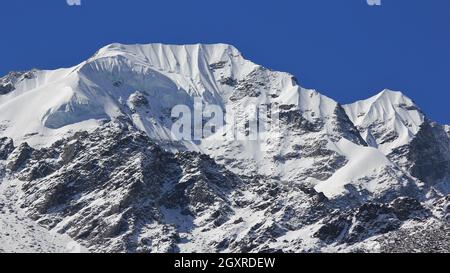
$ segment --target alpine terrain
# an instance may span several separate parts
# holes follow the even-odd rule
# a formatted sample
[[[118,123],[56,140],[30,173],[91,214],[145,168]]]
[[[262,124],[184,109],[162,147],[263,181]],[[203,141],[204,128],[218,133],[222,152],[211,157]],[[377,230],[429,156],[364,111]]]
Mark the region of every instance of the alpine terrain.
[[[111,44],[101,49],[85,62],[69,68],[12,72],[0,79],[0,252],[323,252],[450,252],[450,127],[431,121],[411,99],[399,92],[386,90],[366,100],[344,106],[314,90],[302,88],[293,75],[268,69],[245,59],[235,47],[225,44],[203,45],[133,45]],[[191,135],[209,125],[214,130],[198,139],[178,138],[172,129],[180,122],[181,115],[173,115],[178,105],[187,111],[203,110],[203,115],[188,119],[188,125],[183,127]],[[210,125],[219,110],[225,113],[238,113],[232,119]],[[265,114],[250,112],[254,104],[269,109]],[[223,137],[241,129],[244,138]],[[252,132],[263,127],[264,135],[251,139]],[[257,129],[250,125],[252,119],[259,119]],[[277,117],[264,126],[260,120]],[[236,130],[235,123],[245,125]]]

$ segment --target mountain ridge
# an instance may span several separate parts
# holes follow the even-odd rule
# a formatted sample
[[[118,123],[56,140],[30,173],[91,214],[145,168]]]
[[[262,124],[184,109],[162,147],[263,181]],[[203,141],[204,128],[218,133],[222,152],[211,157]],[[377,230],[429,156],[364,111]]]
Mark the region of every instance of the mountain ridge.
[[[12,73],[0,79],[0,175],[6,188],[20,180],[20,186],[10,190],[28,216],[49,230],[68,235],[91,251],[116,252],[168,252],[355,251],[361,248],[371,252],[374,244],[380,250],[390,248],[385,236],[400,237],[413,225],[427,233],[432,222],[447,225],[450,176],[450,128],[430,121],[415,103],[402,93],[386,90],[366,100],[344,105],[314,90],[302,88],[292,74],[270,70],[245,59],[235,47],[224,44],[202,45],[130,45],[112,44],[102,48],[92,57],[76,66],[52,71],[36,70],[25,73]],[[205,108],[237,113],[234,119],[244,125],[242,134],[248,138],[254,129],[246,123],[247,113],[255,105],[271,106],[270,116],[278,117],[279,126],[264,126],[264,134],[255,139],[223,137],[236,129],[230,121],[217,126],[214,131],[198,140],[176,138],[171,130],[175,121],[170,112],[178,105],[193,112],[198,102]],[[192,128],[203,128],[204,116],[191,124]],[[427,250],[430,244],[439,245],[427,238],[420,247]],[[449,236],[444,229],[429,231],[444,237]]]

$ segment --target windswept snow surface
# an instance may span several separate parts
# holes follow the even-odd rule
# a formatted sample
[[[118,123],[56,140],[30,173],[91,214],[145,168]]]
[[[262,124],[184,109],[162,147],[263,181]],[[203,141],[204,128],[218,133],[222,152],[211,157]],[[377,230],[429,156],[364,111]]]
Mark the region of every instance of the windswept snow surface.
[[[122,118],[130,119],[135,126],[168,150],[192,150],[206,153],[234,172],[247,175],[259,174],[278,178],[283,181],[310,180],[314,182],[327,180],[343,163],[342,155],[353,163],[346,164],[346,170],[357,165],[348,146],[341,147],[336,143],[344,138],[357,145],[365,144],[352,122],[357,126],[366,142],[387,155],[391,149],[409,143],[425,118],[412,101],[400,93],[386,90],[370,99],[345,106],[345,110],[335,101],[315,91],[300,87],[294,77],[288,73],[272,71],[245,59],[235,47],[226,44],[166,45],[161,44],[133,45],[111,44],[101,49],[92,57],[77,66],[53,71],[33,71],[26,77],[14,82],[14,91],[0,97],[0,135],[11,137],[16,145],[26,142],[35,147],[48,146],[60,139],[82,130],[91,131],[106,121]],[[224,111],[236,111],[236,121],[242,124],[246,114],[239,112],[253,105],[280,106],[278,114],[286,125],[281,130],[267,129],[263,138],[255,140],[226,139],[223,134],[235,129],[232,124],[225,123],[215,134],[200,141],[176,141],[171,129],[173,124],[171,110],[179,104],[194,109],[194,98],[200,98],[204,106],[217,105]],[[328,173],[314,178],[315,169],[321,165],[329,169]],[[330,184],[323,182],[320,188]],[[340,180],[337,184],[348,183]],[[330,157],[330,150],[335,153]],[[319,161],[317,155],[323,156]]]
[[[356,102],[352,104],[346,105],[344,107],[349,117],[352,121],[360,130],[362,135],[370,146],[377,148],[385,154],[389,154],[393,149],[409,143],[417,133],[425,119],[424,114],[411,99],[405,96],[400,92],[385,90],[380,93],[368,99]]]

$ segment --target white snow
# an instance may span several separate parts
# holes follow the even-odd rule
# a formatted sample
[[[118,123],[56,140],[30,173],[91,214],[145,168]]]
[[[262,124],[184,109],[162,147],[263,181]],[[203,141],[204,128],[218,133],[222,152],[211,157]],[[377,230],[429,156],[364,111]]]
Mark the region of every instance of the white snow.
[[[223,44],[205,45],[164,45],[160,44],[138,45],[127,45],[113,44],[103,48],[94,56],[87,61],[70,68],[51,71],[36,71],[34,79],[26,79],[16,84],[16,90],[6,95],[0,97],[0,134],[13,138],[16,144],[26,141],[35,146],[47,145],[68,132],[93,128],[101,119],[113,119],[122,115],[130,115],[124,107],[130,96],[137,91],[146,92],[151,105],[134,120],[141,122],[140,127],[155,138],[170,140],[170,124],[158,119],[174,106],[178,104],[192,105],[192,96],[201,96],[208,103],[223,105],[224,98],[228,96],[226,88],[222,88],[218,82],[221,76],[241,78],[251,72],[257,65],[243,59],[242,55],[232,46]],[[219,62],[227,62],[226,66],[218,72],[211,71],[210,65]]]
[[[297,85],[290,74],[268,70],[245,59],[235,47],[224,44],[200,45],[165,45],[161,44],[133,45],[111,44],[99,50],[93,57],[74,67],[52,71],[36,71],[34,78],[24,80],[16,84],[16,90],[0,98],[0,135],[13,138],[16,146],[24,140],[33,146],[47,146],[59,139],[80,130],[93,130],[103,121],[125,116],[130,117],[137,127],[162,144],[172,142],[174,138],[171,132],[172,121],[168,116],[174,106],[181,104],[193,109],[194,97],[200,97],[204,105],[218,104],[223,111],[227,108],[237,111],[248,108],[252,105],[289,105],[302,113],[302,117],[312,122],[319,120],[324,122],[324,131],[302,135],[287,130],[281,131],[269,129],[264,137],[257,140],[227,140],[221,136],[232,129],[229,123],[218,129],[216,134],[199,142],[187,141],[179,143],[182,148],[207,153],[220,162],[223,158],[233,159],[238,163],[226,165],[230,170],[245,174],[259,173],[265,175],[277,176],[284,181],[294,181],[302,178],[302,171],[315,164],[314,158],[292,157],[281,164],[274,161],[274,157],[298,153],[293,147],[310,143],[318,139],[327,139],[330,146],[340,154],[349,158],[350,162],[330,179],[317,186],[332,195],[342,191],[342,186],[379,168],[387,165],[385,158],[375,150],[363,148],[344,141],[336,144],[328,136],[335,135],[334,115],[338,103],[314,90],[305,89]],[[372,146],[387,154],[394,148],[407,143],[414,137],[425,118],[411,100],[398,92],[386,90],[372,98],[344,106],[349,118],[362,130],[362,134]],[[256,84],[261,94],[255,97],[247,96],[235,101],[229,99],[236,89],[220,82],[224,77]],[[382,144],[371,138],[374,129],[387,133],[392,132],[399,135],[394,141]],[[144,96],[149,105],[132,105],[138,94]],[[360,167],[363,160],[372,164],[366,168]],[[368,126],[378,122],[381,127],[373,129]],[[242,121],[244,115],[237,115],[237,120]],[[365,185],[370,190],[374,185]]]
[[[377,148],[384,153],[389,154],[395,148],[409,143],[417,133],[425,119],[424,115],[411,99],[399,92],[389,90],[385,90],[380,93],[368,99],[360,101],[344,106],[348,116],[356,126],[362,129],[362,135],[370,145]],[[386,143],[380,143],[380,140],[373,136],[373,134],[387,132],[397,135],[397,137],[394,141],[390,141]],[[375,124],[380,124],[375,128],[369,128]]]
[[[320,139],[327,140],[331,149],[348,158],[350,162],[326,181],[320,183],[317,187],[332,196],[343,191],[343,186],[388,165],[389,161],[375,149],[360,147],[344,140],[338,143],[329,136],[335,135],[335,126],[333,117],[338,103],[314,90],[305,89],[297,85],[290,74],[268,70],[245,59],[235,47],[224,44],[200,45],[165,45],[161,44],[133,45],[111,44],[99,50],[93,57],[74,67],[50,71],[34,71],[35,77],[16,83],[16,90],[0,98],[0,135],[13,138],[16,146],[24,140],[33,146],[47,146],[59,139],[80,130],[92,130],[105,120],[115,119],[122,116],[129,116],[138,128],[145,132],[153,139],[163,144],[172,142],[174,138],[171,132],[172,120],[168,117],[173,107],[182,103],[192,109],[194,97],[200,97],[204,105],[218,104],[224,111],[227,107],[236,111],[247,109],[252,105],[292,105],[293,109],[302,113],[302,117],[312,122],[319,120],[324,122],[324,131],[302,135],[288,130],[280,131],[268,129],[265,139],[251,140],[224,140],[222,134],[232,129],[228,123],[218,129],[216,134],[199,142],[187,141],[179,143],[182,148],[207,153],[220,162],[225,158],[235,160],[237,164],[227,164],[227,168],[245,174],[257,173],[279,177],[282,181],[294,181],[302,178],[302,171],[315,164],[314,158],[292,157],[281,164],[274,161],[274,157],[298,153],[293,147],[310,143]],[[386,154],[395,148],[410,142],[424,121],[424,116],[411,100],[399,92],[386,90],[371,98],[344,106],[348,115],[371,146]],[[259,96],[247,96],[235,101],[229,99],[236,89],[220,82],[223,78],[231,78],[237,81],[244,81],[258,85]],[[398,135],[393,141],[382,143],[372,135]],[[133,105],[137,94],[144,95],[148,105]],[[364,185],[368,189],[374,189],[377,185]],[[244,115],[237,115],[236,119],[242,121]],[[375,129],[371,124],[379,124]]]
[[[22,81],[16,85],[16,90],[5,96],[0,96],[0,135],[11,137],[17,145],[24,141],[33,146],[47,146],[59,139],[80,130],[91,130],[104,120],[116,119],[121,116],[129,116],[134,122],[136,127],[146,132],[151,138],[164,144],[173,141],[174,137],[171,132],[172,120],[167,117],[174,106],[181,104],[193,109],[193,97],[200,97],[204,105],[218,105],[223,111],[227,107],[237,110],[248,109],[250,105],[293,105],[293,109],[301,110],[303,117],[311,121],[324,119],[327,133],[334,134],[330,118],[338,105],[335,101],[315,91],[302,88],[295,83],[291,74],[271,71],[244,59],[242,55],[235,47],[224,44],[200,45],[165,45],[161,44],[131,45],[111,44],[101,49],[92,57],[85,62],[71,68],[49,71],[40,71],[35,73],[35,78]],[[237,157],[248,166],[248,171],[256,171],[267,174],[277,173],[286,180],[296,178],[301,162],[293,160],[284,166],[271,163],[274,155],[292,152],[289,145],[301,142],[298,136],[289,136],[290,132],[268,132],[267,138],[256,141],[250,140],[228,142],[216,137],[230,129],[226,124],[224,128],[218,128],[216,135],[199,143],[188,141],[181,143],[186,149],[205,152],[216,158],[233,148],[235,153],[226,153],[232,158]],[[236,89],[220,82],[223,78],[231,78],[237,81],[247,80],[256,85],[261,93],[258,97],[245,97],[236,101],[228,100]],[[149,105],[136,107],[130,104],[131,99],[138,92],[145,95]],[[237,119],[242,122],[243,117],[238,114]],[[261,88],[260,83],[266,83]]]

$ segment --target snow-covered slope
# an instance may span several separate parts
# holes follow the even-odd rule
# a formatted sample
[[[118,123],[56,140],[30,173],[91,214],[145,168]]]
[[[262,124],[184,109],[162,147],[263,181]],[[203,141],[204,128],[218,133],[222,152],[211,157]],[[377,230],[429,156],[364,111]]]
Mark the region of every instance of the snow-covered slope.
[[[446,131],[446,126],[442,126],[430,120],[426,116],[412,100],[400,92],[385,90],[376,96],[344,106],[347,113],[369,145],[376,148],[387,156],[391,162],[416,179],[424,188],[433,192],[437,191],[443,194],[448,194],[448,181],[450,177],[450,144]]]
[[[13,138],[15,143],[26,141],[34,147],[47,146],[59,139],[79,130],[91,130],[104,121],[125,117],[133,120],[135,126],[163,145],[174,146],[175,141],[171,131],[173,120],[170,115],[172,107],[182,104],[194,109],[194,98],[200,98],[204,106],[217,105],[225,112],[227,107],[237,112],[251,105],[269,105],[278,107],[280,117],[285,129],[267,132],[265,139],[251,142],[227,141],[220,138],[222,133],[231,130],[229,124],[217,129],[216,135],[200,143],[185,141],[176,147],[192,150],[201,150],[211,155],[222,163],[238,158],[235,164],[227,164],[232,170],[235,165],[248,174],[278,175],[282,180],[305,179],[305,174],[312,173],[319,163],[311,159],[298,158],[297,151],[300,146],[310,146],[311,153],[319,149],[326,151],[327,143],[344,137],[358,144],[364,143],[338,103],[315,91],[301,88],[291,74],[271,71],[244,59],[239,51],[232,46],[223,44],[207,45],[188,45],[184,46],[155,44],[143,45],[128,45],[112,44],[101,49],[90,59],[75,67],[53,71],[35,71],[28,77],[15,82],[14,91],[0,97],[0,122],[3,135]],[[317,174],[320,178],[328,176],[341,164],[342,159],[336,153],[331,159],[324,159],[330,167],[326,174]],[[320,145],[312,146],[309,139],[315,139]],[[237,120],[245,116],[236,114]],[[280,158],[288,162],[280,163]],[[297,167],[304,164],[303,170]],[[299,134],[303,131],[308,134]]]
[[[19,196],[17,194],[20,182],[18,181],[8,181],[0,182],[0,253],[50,253],[75,253],[86,252],[88,251],[77,243],[67,235],[48,230],[29,218],[24,211],[21,210],[18,205]]]
[[[360,129],[370,126],[363,134],[367,141],[383,152],[409,142],[423,120],[423,116],[410,100],[399,93],[386,91],[375,97],[343,108],[335,101],[315,91],[300,87],[293,76],[287,73],[272,71],[246,60],[238,50],[232,46],[223,44],[203,45],[165,45],[161,44],[133,45],[112,44],[100,49],[93,57],[75,67],[53,71],[31,71],[23,76],[7,77],[3,80],[13,86],[13,90],[0,97],[0,125],[1,135],[11,137],[17,145],[25,141],[35,147],[45,147],[62,138],[81,130],[92,131],[104,122],[120,119],[130,119],[135,127],[147,133],[150,138],[171,151],[189,150],[200,151],[209,155],[232,171],[246,176],[261,175],[285,181],[301,181],[305,183],[317,184],[330,178],[340,168],[346,166],[345,170],[352,169],[352,154],[365,154],[365,142],[353,123]],[[229,139],[226,134],[235,129],[235,124],[227,123],[216,129],[216,133],[204,139],[196,141],[177,141],[171,130],[174,121],[170,111],[177,105],[184,105],[193,110],[195,99],[199,99],[206,110],[209,105],[216,105],[224,112],[234,112],[238,124],[245,124],[248,116],[240,111],[263,105],[271,107],[272,114],[279,117],[279,126],[267,127],[263,136],[256,139]],[[343,138],[355,144],[349,152],[337,147]],[[385,157],[378,168],[385,171],[395,168]],[[390,177],[387,184],[393,187],[400,182],[401,173],[398,177]],[[378,140],[374,141],[374,135],[384,141],[396,139],[385,146]],[[203,124],[192,124],[194,130]],[[360,179],[371,174],[361,174]]]
[[[385,90],[373,97],[344,106],[346,112],[352,121],[358,128],[366,141],[369,145],[378,149],[387,155],[394,149],[403,145],[409,144],[419,130],[425,119],[424,114],[412,100],[401,93],[389,90]]]
[[[5,95],[0,96],[0,133],[5,136],[9,136],[19,143],[27,141],[34,145],[48,145],[59,139],[72,130],[83,129],[87,129],[96,123],[94,119],[105,117],[98,107],[99,103],[97,99],[90,99],[85,92],[78,88],[79,78],[73,69],[61,69],[53,71],[36,71],[28,72],[28,77],[22,78],[14,84],[14,90]],[[92,93],[91,97],[98,98],[98,94]],[[63,128],[62,124],[68,125]]]
[[[347,248],[346,244],[362,243],[368,238],[400,228],[404,222],[419,216],[419,221],[435,217],[439,221],[446,216],[428,211],[442,210],[450,179],[450,147],[449,128],[429,121],[411,99],[400,93],[387,90],[369,99],[344,106],[314,90],[302,88],[291,74],[269,70],[246,59],[235,47],[224,44],[202,45],[132,45],[112,44],[101,49],[85,62],[70,68],[11,73],[0,79],[0,178],[16,182],[19,207],[14,209],[27,214],[47,229],[68,235],[93,251],[151,251],[155,252],[194,251],[315,251]],[[171,131],[175,119],[170,115],[175,106],[183,105],[192,111],[200,101],[207,115],[215,107],[229,114],[233,112],[243,138],[227,138],[228,134],[236,129],[232,122],[217,124],[214,133],[197,140],[179,140]],[[278,118],[275,127],[271,122],[256,139],[248,137],[256,129],[247,124],[246,118],[255,119],[265,115]],[[271,112],[254,115],[253,106],[267,106]],[[193,131],[209,118],[204,116],[192,123]],[[44,243],[52,250],[60,249],[51,243]],[[57,238],[57,246],[68,238]]]

